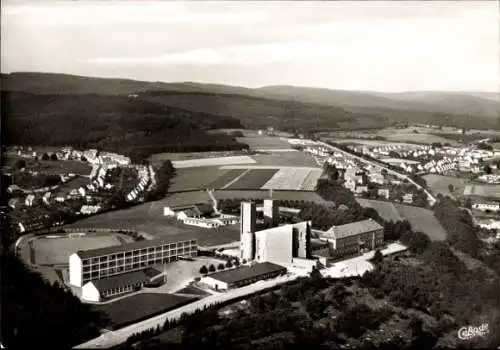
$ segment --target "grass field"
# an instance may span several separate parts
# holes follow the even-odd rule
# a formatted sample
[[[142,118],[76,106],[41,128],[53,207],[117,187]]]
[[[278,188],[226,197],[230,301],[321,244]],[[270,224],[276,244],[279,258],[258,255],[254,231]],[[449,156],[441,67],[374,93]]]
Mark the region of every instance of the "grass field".
[[[278,169],[252,169],[237,180],[228,186],[227,189],[231,190],[232,189],[248,189],[250,190],[259,189],[271,179],[278,171]]]
[[[176,153],[157,153],[150,156],[148,160],[151,164],[156,166],[161,164],[165,160],[177,161],[194,159],[207,158],[212,158],[234,156],[238,156],[243,154],[243,152],[238,150],[239,151],[225,151],[203,152],[198,152]]]
[[[266,183],[262,187],[262,189],[291,190],[314,190],[317,180],[322,174],[322,169],[306,168],[282,168]]]
[[[169,294],[145,293],[140,293],[135,295],[106,304],[91,306],[94,310],[103,312],[108,315],[110,321],[109,325],[112,329],[122,327],[154,316],[189,303],[196,300],[196,298],[191,298]]]
[[[472,184],[474,185],[467,185],[464,190],[464,195],[469,196],[476,196],[492,198],[500,199],[500,186],[496,185],[476,185]]]
[[[34,258],[32,262],[38,265],[44,265],[69,264],[69,256],[78,250],[85,250],[111,246],[121,245],[122,241],[117,238],[118,234],[111,233],[109,234],[89,235],[81,237],[38,238],[31,242],[34,253]],[[129,237],[124,235],[120,235],[123,240],[131,242],[133,240]]]
[[[398,211],[395,207],[393,203],[384,201],[373,200],[361,198],[356,198],[356,200],[362,207],[366,207],[375,209],[384,220],[388,221],[392,221],[394,222],[402,220],[402,217]]]
[[[446,232],[439,222],[437,220],[434,215],[432,211],[422,208],[411,206],[399,204],[395,204],[396,209],[399,211],[402,217],[409,221],[412,227],[413,231],[418,231],[426,233],[432,240],[439,241],[445,240],[447,236]]]
[[[468,182],[468,179],[440,175],[432,174],[428,174],[423,177],[431,190],[435,195],[440,194],[448,196],[455,198],[455,195],[462,195]],[[451,194],[448,187],[451,184],[453,187],[453,191]]]
[[[203,158],[173,161],[173,165],[176,169],[185,168],[197,167],[218,166],[228,165],[243,164],[252,164],[257,162],[248,156],[230,156],[228,157],[223,157]]]
[[[383,219],[390,221],[408,220],[412,227],[413,231],[418,231],[426,233],[432,240],[439,241],[446,239],[446,232],[444,229],[434,216],[433,212],[427,209],[401,204],[382,201],[357,198],[358,203],[364,207],[370,207],[376,210]]]

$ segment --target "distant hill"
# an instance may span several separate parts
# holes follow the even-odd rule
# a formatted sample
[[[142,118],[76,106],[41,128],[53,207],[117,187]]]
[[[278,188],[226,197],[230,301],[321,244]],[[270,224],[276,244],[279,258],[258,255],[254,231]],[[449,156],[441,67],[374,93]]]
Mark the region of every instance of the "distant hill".
[[[478,97],[482,93],[412,92],[395,94],[365,91],[349,91],[287,86],[269,86],[255,89],[217,84],[205,84],[190,82],[171,83],[157,82],[146,82],[124,79],[93,78],[61,74],[39,73],[12,73],[2,75],[2,89],[14,92],[25,92],[57,96],[68,95],[110,95],[123,97],[133,95],[153,103],[194,112],[238,119],[245,127],[256,128],[271,126],[289,131],[297,131],[304,132],[314,130],[372,128],[380,128],[395,124],[430,123],[470,128],[479,126],[483,128],[500,129],[499,103],[491,99],[494,94],[489,95],[489,99]]]
[[[212,115],[200,112],[189,111],[133,97],[89,94],[73,95],[45,95],[20,92],[2,91],[2,144],[48,145],[70,145],[81,148],[94,147],[117,151],[139,159],[144,159],[152,153],[167,152],[222,150],[230,150],[247,148],[247,146],[236,141],[234,137],[228,135],[208,133],[208,129],[231,128],[241,128],[242,124],[236,118]]]
[[[278,95],[290,97],[296,100],[339,106],[386,108],[397,109],[407,109],[450,114],[469,115],[473,117],[485,117],[500,118],[500,102],[499,95],[494,93],[438,92],[414,92],[392,93],[366,92],[335,90],[303,87],[283,86],[267,86],[258,90],[263,91],[274,96]]]

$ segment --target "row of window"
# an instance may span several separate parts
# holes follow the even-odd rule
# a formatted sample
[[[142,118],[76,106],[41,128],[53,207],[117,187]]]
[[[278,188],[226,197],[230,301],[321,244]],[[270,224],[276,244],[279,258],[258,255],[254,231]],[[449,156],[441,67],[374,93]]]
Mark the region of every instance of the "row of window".
[[[108,297],[112,296],[129,292],[133,291],[135,287],[139,287],[139,285],[136,286],[131,285],[127,286],[115,288],[101,292],[103,297]]]
[[[115,259],[102,262],[93,263],[84,265],[83,270],[95,269],[100,269],[105,268],[109,266],[114,266],[139,262],[152,260],[160,258],[170,257],[187,254],[192,254],[197,252],[197,248],[185,248],[181,249],[162,252],[158,253],[154,253],[133,257]]]
[[[174,257],[153,260],[145,262],[137,263],[130,265],[119,266],[115,268],[101,269],[100,270],[86,271],[83,274],[82,278],[84,283],[88,281],[102,278],[133,271],[143,269],[150,265],[157,264],[164,264],[178,260],[178,256],[172,256]],[[191,256],[195,256],[194,254]]]
[[[235,283],[235,286],[241,286],[246,285],[262,280],[272,278],[281,274],[281,272],[274,272],[270,273],[255,277],[241,281]]]
[[[84,259],[82,263],[84,264],[104,262],[104,261],[127,257],[134,257],[154,253],[159,253],[172,250],[180,249],[193,248],[197,248],[196,241],[195,240],[191,241],[186,241],[185,244],[172,244],[163,246],[146,248],[141,249],[127,252],[117,253],[107,255],[99,257],[88,259]]]

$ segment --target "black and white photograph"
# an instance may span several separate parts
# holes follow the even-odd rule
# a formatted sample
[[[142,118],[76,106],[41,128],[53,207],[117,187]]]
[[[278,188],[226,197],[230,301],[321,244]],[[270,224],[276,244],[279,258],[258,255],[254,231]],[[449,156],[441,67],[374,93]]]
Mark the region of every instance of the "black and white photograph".
[[[1,96],[0,267],[0,349],[280,350],[347,349],[500,349],[500,2],[496,0],[400,1],[274,1],[4,0],[0,6]]]

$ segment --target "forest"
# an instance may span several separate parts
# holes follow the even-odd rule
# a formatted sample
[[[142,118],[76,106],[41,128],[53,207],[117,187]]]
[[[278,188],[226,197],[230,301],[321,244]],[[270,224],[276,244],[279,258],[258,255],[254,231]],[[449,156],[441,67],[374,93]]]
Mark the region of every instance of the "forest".
[[[341,347],[371,349],[377,348],[392,349],[407,348],[411,349],[452,348],[492,348],[500,343],[500,279],[496,276],[485,277],[484,273],[467,269],[450,250],[446,242],[433,242],[422,252],[414,253],[409,257],[385,257],[378,263],[373,271],[358,277],[336,280],[323,278],[315,270],[311,275],[282,286],[278,291],[252,297],[244,308],[232,303],[229,315],[219,311],[228,309],[222,304],[190,315],[185,315],[177,322],[166,322],[164,328],[133,336],[124,347],[139,343],[141,349],[286,349],[308,348],[313,349],[337,349]],[[489,323],[490,334],[464,342],[460,341],[456,335],[457,330],[464,325],[474,324]]]
[[[37,95],[19,92],[2,91],[3,140],[4,144],[43,145],[59,146],[70,145],[78,149],[95,148],[113,151],[139,159],[144,159],[152,153],[165,152],[188,152],[247,149],[247,145],[240,143],[231,135],[207,133],[207,130],[219,128],[242,128],[240,121],[232,117],[211,115],[206,113],[189,111],[127,96],[77,95]]]
[[[66,349],[99,335],[99,328],[105,324],[106,316],[92,311],[88,305],[83,304],[70,292],[56,284],[52,285],[44,281],[39,274],[28,269],[17,257],[2,249],[1,255],[2,289],[2,306],[1,310],[2,322],[2,345],[9,349],[30,349],[39,348]]]

